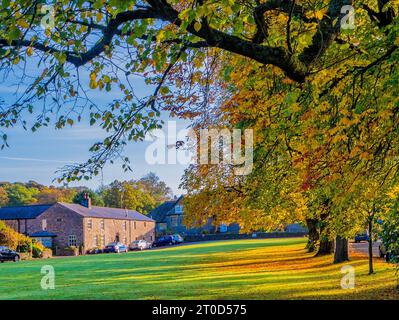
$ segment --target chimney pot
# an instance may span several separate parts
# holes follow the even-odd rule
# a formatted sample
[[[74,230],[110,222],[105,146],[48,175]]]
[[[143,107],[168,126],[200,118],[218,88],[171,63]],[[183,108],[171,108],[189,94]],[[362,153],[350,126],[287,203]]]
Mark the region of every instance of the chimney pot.
[[[84,193],[84,198],[82,202],[82,205],[87,208],[90,209],[91,209],[91,198],[90,198],[88,193]]]

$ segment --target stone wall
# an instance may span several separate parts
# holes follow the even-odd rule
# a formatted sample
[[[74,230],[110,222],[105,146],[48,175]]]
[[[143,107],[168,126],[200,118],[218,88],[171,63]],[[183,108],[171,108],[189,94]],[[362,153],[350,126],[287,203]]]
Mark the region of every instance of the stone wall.
[[[32,220],[28,219],[23,219],[19,220],[4,220],[5,224],[13,229],[18,232],[24,234],[26,234],[30,224]]]
[[[197,235],[187,235],[183,238],[187,242],[209,241],[218,240],[222,240],[245,239],[254,239],[277,238],[286,238],[299,237],[303,237],[307,236],[307,233],[301,232],[296,233],[282,232],[272,232],[268,233],[244,234],[225,234],[221,233],[219,234]]]
[[[77,247],[84,245],[83,224],[83,217],[71,210],[59,204],[55,204],[35,219],[29,224],[28,231],[30,233],[42,231],[43,221],[45,218],[47,227],[46,230],[57,235],[54,239],[53,243],[57,248],[62,249],[69,246],[69,236],[74,235],[76,238],[76,243]]]
[[[103,247],[111,242],[119,241],[127,245],[136,240],[144,239],[151,242],[155,240],[155,222],[149,221],[138,221],[115,219],[110,219],[90,218],[84,218],[84,239],[85,237],[84,246],[86,251],[94,248]]]

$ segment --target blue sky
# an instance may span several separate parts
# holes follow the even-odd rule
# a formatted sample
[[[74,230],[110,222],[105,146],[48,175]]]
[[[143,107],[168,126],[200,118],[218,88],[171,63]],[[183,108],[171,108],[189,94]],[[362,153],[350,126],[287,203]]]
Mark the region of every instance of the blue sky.
[[[42,128],[34,133],[25,130],[21,127],[16,127],[7,131],[10,147],[0,151],[0,181],[21,182],[33,180],[46,185],[58,185],[52,180],[57,178],[56,170],[67,164],[87,161],[89,157],[89,149],[93,143],[106,136],[105,132],[98,127],[89,125],[89,119],[83,119],[81,123],[65,129],[59,130],[52,128]],[[119,163],[108,165],[103,169],[103,177],[97,177],[89,181],[74,183],[69,186],[84,185],[94,189],[98,188],[102,183],[107,184],[116,179],[121,180],[137,179],[151,171],[155,173],[171,187],[174,193],[178,195],[185,192],[178,189],[181,177],[186,166],[181,164],[151,165],[146,162],[144,154],[146,148],[151,142],[131,142],[124,151],[131,161],[133,172],[124,173]],[[13,79],[4,79],[0,84],[0,98],[6,102],[15,100],[13,94],[15,90],[13,84],[17,83],[17,78]],[[88,93],[96,103],[103,104],[113,98],[112,93],[93,91]],[[170,117],[165,112],[161,117],[166,121],[170,120],[177,121],[177,130],[186,128],[190,122]],[[141,90],[143,95],[148,94],[149,89],[142,84],[142,80],[136,79],[137,90]]]

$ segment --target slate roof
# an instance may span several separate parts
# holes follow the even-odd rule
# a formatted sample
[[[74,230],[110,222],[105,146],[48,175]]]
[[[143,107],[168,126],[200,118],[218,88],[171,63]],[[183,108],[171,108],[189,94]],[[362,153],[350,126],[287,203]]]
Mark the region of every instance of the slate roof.
[[[6,220],[29,219],[34,219],[52,206],[52,204],[49,204],[45,205],[34,205],[22,206],[8,207],[4,207],[0,208],[0,220]]]
[[[145,221],[155,221],[150,218],[136,211],[115,208],[111,208],[92,206],[90,209],[78,204],[63,203],[59,202],[58,204],[63,206],[82,216],[87,217],[100,218]],[[32,205],[13,207],[6,207],[0,208],[0,220],[34,219],[55,204],[51,204],[47,205]]]
[[[142,221],[153,221],[152,219],[136,211],[116,208],[101,207],[93,206],[90,209],[78,204],[62,203],[58,203],[63,206],[85,217],[101,218],[114,219],[131,220]]]
[[[180,196],[177,200],[167,201],[163,203],[149,213],[148,215],[157,222],[159,223],[163,223],[168,215],[175,214],[174,210],[175,206],[179,203],[183,196]]]

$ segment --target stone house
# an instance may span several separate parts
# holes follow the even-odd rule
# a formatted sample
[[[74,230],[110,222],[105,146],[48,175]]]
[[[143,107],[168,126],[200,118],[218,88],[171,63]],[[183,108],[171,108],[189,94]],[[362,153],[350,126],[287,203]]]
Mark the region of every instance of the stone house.
[[[91,200],[87,197],[82,205],[58,202],[54,204],[44,205],[33,205],[14,207],[6,207],[0,208],[0,220],[4,220],[6,224],[10,226],[19,232],[35,238],[48,247],[59,249],[74,246],[83,248],[83,252],[95,248],[100,248],[114,241],[129,244],[133,241],[143,239],[151,242],[155,240],[155,221],[137,211],[113,208],[91,206]]]
[[[176,233],[184,235],[194,235],[206,233],[210,234],[215,233],[239,233],[239,225],[234,223],[228,225],[226,224],[221,224],[217,226],[214,225],[214,220],[212,217],[208,217],[205,223],[199,227],[189,227],[184,224],[184,213],[183,196],[170,201],[166,201],[150,212],[148,216],[156,221],[156,228],[157,234]]]

